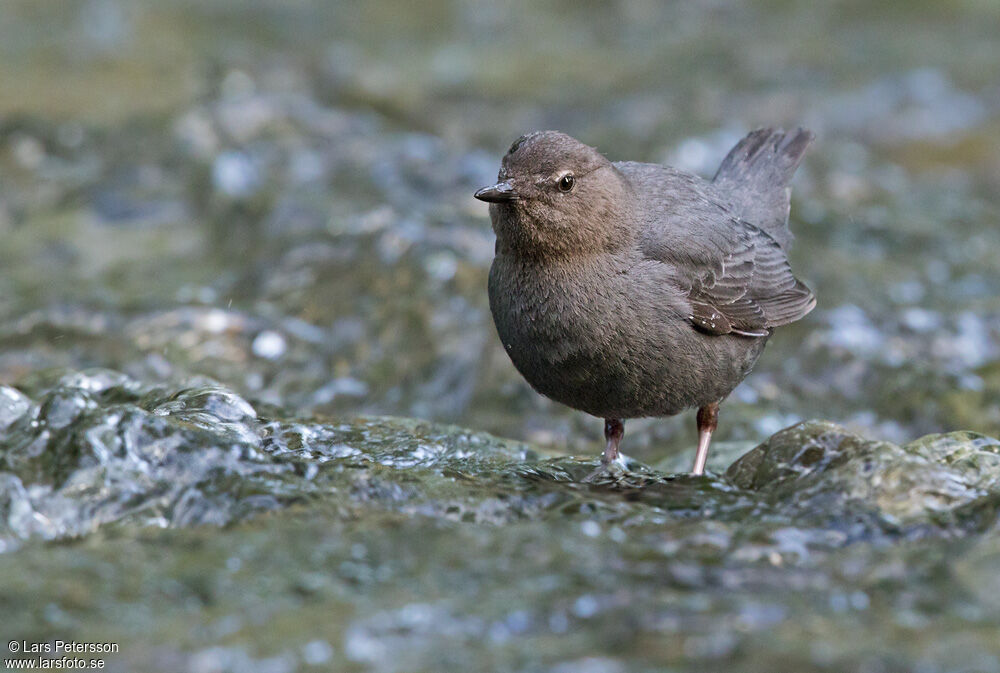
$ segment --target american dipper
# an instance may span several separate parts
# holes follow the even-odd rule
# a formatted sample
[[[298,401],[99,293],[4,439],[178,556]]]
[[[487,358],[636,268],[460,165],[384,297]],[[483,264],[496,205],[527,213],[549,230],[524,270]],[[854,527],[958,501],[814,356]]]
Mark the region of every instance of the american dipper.
[[[487,202],[497,242],[489,277],[490,307],[501,342],[518,370],[538,393],[605,420],[606,445],[601,470],[617,458],[626,418],[673,415],[696,406],[699,440],[692,474],[703,474],[712,433],[717,427],[719,405],[749,373],[775,327],[798,321],[816,306],[812,292],[793,275],[786,254],[792,237],[787,226],[790,203],[789,182],[813,136],[808,130],[760,129],[749,134],[729,152],[712,181],[662,165],[632,162],[611,162],[593,148],[557,131],[533,132],[517,139],[503,158],[497,184],[476,191],[475,198]]]

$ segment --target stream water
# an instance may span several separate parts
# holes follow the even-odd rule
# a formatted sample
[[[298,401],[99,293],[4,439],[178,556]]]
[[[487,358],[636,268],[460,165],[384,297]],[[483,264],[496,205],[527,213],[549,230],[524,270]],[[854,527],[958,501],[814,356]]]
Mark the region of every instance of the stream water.
[[[1000,8],[982,0],[891,3],[767,1],[552,3],[186,1],[43,3],[10,0],[0,16],[0,617],[0,636],[27,642],[116,641],[105,668],[115,671],[485,671],[617,673],[628,671],[1000,671],[1000,439],[1000,182]],[[708,175],[745,131],[766,124],[809,127],[819,136],[793,183],[793,266],[820,298],[813,315],[777,333],[755,370],[724,405],[707,478],[687,477],[695,439],[693,414],[627,424],[628,471],[584,485],[601,449],[601,422],[538,397],[518,376],[495,338],[484,289],[494,244],[485,207],[470,194],[493,180],[506,145],[526,130],[558,127],[618,159],[661,161]]]

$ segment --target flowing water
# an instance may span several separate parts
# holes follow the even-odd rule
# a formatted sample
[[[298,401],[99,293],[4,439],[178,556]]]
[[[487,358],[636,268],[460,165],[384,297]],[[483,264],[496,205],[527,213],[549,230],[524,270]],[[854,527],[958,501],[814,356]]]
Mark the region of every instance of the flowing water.
[[[10,0],[0,16],[0,473],[0,637],[22,641],[114,641],[121,647],[105,664],[116,671],[682,671],[1000,671],[1000,398],[1000,36],[1000,8],[982,0],[894,3],[764,1],[555,3],[185,1],[44,3]],[[601,422],[539,398],[516,374],[495,338],[484,293],[493,242],[485,207],[470,194],[493,180],[505,147],[527,129],[560,128],[618,159],[662,161],[708,175],[743,132],[764,124],[809,126],[819,138],[793,184],[793,266],[820,298],[813,315],[777,333],[755,371],[724,405],[708,478],[685,477],[694,450],[693,414],[627,423],[628,468],[585,485],[601,447]]]

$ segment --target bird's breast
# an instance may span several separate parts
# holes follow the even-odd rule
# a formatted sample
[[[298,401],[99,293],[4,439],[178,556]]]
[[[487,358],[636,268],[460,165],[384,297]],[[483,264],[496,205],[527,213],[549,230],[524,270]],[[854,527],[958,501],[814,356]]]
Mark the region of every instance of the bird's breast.
[[[599,416],[620,418],[669,414],[724,397],[748,371],[765,341],[731,336],[707,336],[694,330],[686,320],[686,297],[661,267],[612,256],[594,256],[564,264],[542,264],[498,253],[490,270],[489,293],[491,310],[501,342],[517,369],[538,392],[575,408]]]
[[[598,265],[584,263],[570,264],[539,263],[501,254],[496,257],[491,268],[489,286],[490,306],[497,329],[505,348],[515,361],[535,360],[555,363],[599,346],[602,332],[607,337],[608,317],[613,311],[609,294],[614,279]]]

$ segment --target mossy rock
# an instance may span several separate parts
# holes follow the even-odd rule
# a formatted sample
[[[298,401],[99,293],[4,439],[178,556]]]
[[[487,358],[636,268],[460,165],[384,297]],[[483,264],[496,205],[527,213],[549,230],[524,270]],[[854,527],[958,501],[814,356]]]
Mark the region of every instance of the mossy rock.
[[[759,493],[770,501],[801,502],[825,497],[827,501],[859,501],[869,503],[889,520],[898,523],[911,523],[967,504],[981,497],[1000,493],[1000,440],[969,432],[928,435],[902,446],[883,441],[869,440],[827,421],[807,421],[779,432],[735,462],[726,472],[726,478],[738,487]]]

